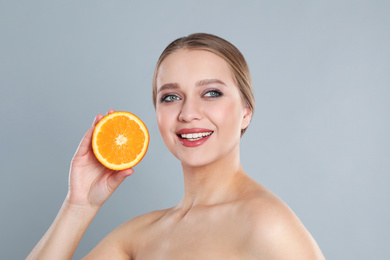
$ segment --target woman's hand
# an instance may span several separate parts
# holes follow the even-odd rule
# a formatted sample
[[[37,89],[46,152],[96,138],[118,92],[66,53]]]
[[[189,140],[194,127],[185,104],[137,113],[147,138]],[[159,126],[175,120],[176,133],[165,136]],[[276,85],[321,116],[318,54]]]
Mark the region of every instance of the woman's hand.
[[[98,121],[102,119],[104,115],[100,114],[96,116],[96,117],[92,125],[83,138],[73,158],[71,165],[69,177],[69,188],[67,198],[68,203],[71,205],[99,207],[104,203],[124,180],[134,172],[133,169],[128,169],[120,171],[111,170],[102,165],[96,158],[92,149],[92,139],[93,131]],[[109,113],[114,113],[113,108],[107,112]]]
[[[84,136],[73,158],[70,170],[69,181],[69,188],[67,196],[56,218],[48,230],[26,259],[71,259],[83,235],[102,204],[105,202],[126,177],[133,173],[133,169],[129,169],[121,171],[115,171],[105,168],[96,158],[92,149],[92,136],[96,123],[104,116],[100,114],[96,116],[92,126]],[[114,112],[114,109],[107,112],[110,113]]]

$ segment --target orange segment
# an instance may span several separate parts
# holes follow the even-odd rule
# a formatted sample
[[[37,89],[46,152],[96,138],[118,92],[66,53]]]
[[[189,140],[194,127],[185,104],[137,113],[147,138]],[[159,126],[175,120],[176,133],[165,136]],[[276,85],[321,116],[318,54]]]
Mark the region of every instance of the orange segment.
[[[145,125],[138,117],[131,113],[122,111],[120,112],[115,112],[107,115],[98,122],[93,132],[92,145],[93,151],[97,159],[106,167],[115,170],[121,170],[133,167],[141,161],[147,150],[149,142],[149,134]]]

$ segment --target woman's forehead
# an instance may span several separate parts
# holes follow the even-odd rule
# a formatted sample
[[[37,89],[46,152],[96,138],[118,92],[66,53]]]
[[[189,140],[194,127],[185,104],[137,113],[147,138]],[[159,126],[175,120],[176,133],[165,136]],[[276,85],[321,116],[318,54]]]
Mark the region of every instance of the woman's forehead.
[[[230,67],[224,59],[209,51],[205,50],[195,50],[181,49],[170,54],[163,60],[158,69],[157,80],[157,86],[161,86],[168,83],[172,83],[169,81],[184,81],[188,80],[193,81],[198,81],[204,79],[218,79],[222,81],[233,80],[233,75]]]

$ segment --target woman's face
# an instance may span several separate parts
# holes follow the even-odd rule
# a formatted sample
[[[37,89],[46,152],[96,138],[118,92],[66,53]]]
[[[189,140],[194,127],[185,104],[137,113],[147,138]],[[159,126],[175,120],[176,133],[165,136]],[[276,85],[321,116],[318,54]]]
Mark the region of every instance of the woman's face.
[[[244,106],[238,89],[235,84],[233,76],[227,63],[221,58],[212,52],[201,50],[187,50],[183,49],[168,55],[159,67],[157,77],[157,92],[156,113],[158,125],[163,139],[168,148],[183,164],[196,167],[208,164],[221,159],[233,153],[239,154],[239,145],[241,133],[241,129],[246,128],[250,122],[251,112],[248,106]]]

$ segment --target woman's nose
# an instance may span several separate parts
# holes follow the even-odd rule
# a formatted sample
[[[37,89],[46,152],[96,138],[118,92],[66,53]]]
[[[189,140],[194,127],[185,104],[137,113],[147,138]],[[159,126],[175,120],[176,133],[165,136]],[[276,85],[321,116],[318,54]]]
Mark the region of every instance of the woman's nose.
[[[202,118],[201,107],[199,103],[194,100],[192,100],[186,99],[182,104],[181,110],[179,116],[179,121],[187,122],[191,122],[193,120],[199,120]]]

